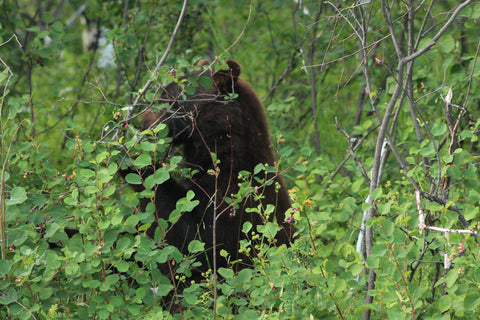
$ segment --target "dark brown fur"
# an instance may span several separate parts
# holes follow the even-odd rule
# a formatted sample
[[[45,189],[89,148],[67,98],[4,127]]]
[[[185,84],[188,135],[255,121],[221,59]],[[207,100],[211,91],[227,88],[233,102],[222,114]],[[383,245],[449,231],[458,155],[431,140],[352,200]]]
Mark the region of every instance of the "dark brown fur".
[[[165,88],[162,98],[171,104],[170,111],[147,111],[141,117],[144,128],[152,127],[161,122],[167,123],[174,144],[183,146],[183,157],[185,166],[199,171],[190,179],[176,180],[172,178],[165,183],[158,186],[155,198],[155,204],[158,218],[167,219],[177,200],[185,196],[187,190],[193,190],[200,203],[193,212],[185,213],[166,235],[167,244],[176,246],[186,255],[189,242],[195,238],[205,242],[206,254],[197,258],[203,264],[199,269],[203,271],[213,266],[212,261],[214,200],[216,203],[216,215],[221,214],[216,223],[217,266],[226,266],[226,260],[218,253],[224,248],[231,256],[231,260],[242,259],[245,264],[248,260],[238,254],[239,242],[244,236],[241,231],[244,221],[250,221],[254,226],[254,232],[257,225],[265,223],[265,219],[258,214],[245,212],[245,208],[250,208],[259,205],[250,197],[241,201],[239,209],[234,211],[223,199],[239,191],[238,173],[244,170],[252,172],[257,164],[261,163],[273,166],[275,161],[264,110],[259,99],[248,83],[240,78],[240,65],[234,61],[228,61],[229,70],[215,72],[204,70],[195,74],[203,73],[213,80],[214,86],[208,89],[199,86],[193,95],[182,95],[182,88],[174,82]],[[281,186],[276,192],[275,183],[266,186],[257,184],[257,193],[263,193],[264,197],[261,201],[264,208],[269,204],[275,205],[276,209],[274,214],[281,229],[276,236],[277,244],[289,244],[296,229],[285,220],[285,211],[291,206],[285,184],[280,175],[270,177]],[[219,161],[217,182],[209,170],[214,169],[210,152],[215,153]],[[225,95],[236,93],[236,98],[224,100]],[[153,236],[154,231],[152,227],[148,233]]]

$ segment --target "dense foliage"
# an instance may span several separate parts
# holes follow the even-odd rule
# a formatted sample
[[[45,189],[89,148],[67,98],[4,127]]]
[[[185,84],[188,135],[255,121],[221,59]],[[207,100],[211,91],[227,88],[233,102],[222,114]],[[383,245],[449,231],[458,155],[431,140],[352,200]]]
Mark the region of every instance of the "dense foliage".
[[[168,46],[184,4],[180,1],[3,0],[0,13],[0,319],[93,319],[230,318],[395,319],[416,318],[427,319],[476,318],[480,311],[480,250],[476,233],[480,222],[478,141],[480,97],[479,35],[480,3],[476,1],[332,1],[294,0],[254,1],[190,0],[172,46]],[[268,115],[280,171],[286,179],[293,205],[291,210],[300,235],[292,247],[276,246],[271,241],[241,242],[242,250],[255,258],[255,267],[234,272],[234,267],[218,269],[219,281],[209,272],[201,283],[192,283],[181,293],[178,285],[187,281],[195,255],[203,250],[203,242],[189,243],[190,256],[184,257],[179,250],[143,233],[154,220],[152,205],[143,212],[136,210],[140,198],[153,196],[151,189],[171,175],[183,175],[180,155],[164,158],[170,145],[165,126],[139,133],[134,117],[152,102],[158,88],[194,68],[199,59],[208,58],[218,64],[231,57],[242,63],[242,77],[249,81],[263,100]],[[128,165],[141,170],[162,158],[165,162],[147,182],[134,175],[127,177],[129,184],[146,184],[148,191],[138,195],[117,174]],[[195,206],[194,194],[187,194],[170,217],[172,221]],[[276,231],[271,224],[253,231],[248,223],[241,227],[253,240]],[[171,264],[174,281],[157,269],[158,262]],[[240,201],[249,189],[245,172],[246,186],[230,202]]]

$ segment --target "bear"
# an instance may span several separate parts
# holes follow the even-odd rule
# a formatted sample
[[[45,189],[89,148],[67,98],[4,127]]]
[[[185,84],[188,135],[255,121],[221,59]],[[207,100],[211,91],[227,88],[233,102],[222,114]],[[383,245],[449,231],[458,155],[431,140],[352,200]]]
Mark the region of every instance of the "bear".
[[[205,252],[196,257],[202,265],[192,270],[192,278],[199,280],[201,273],[216,266],[216,268],[228,266],[228,261],[219,254],[221,249],[228,251],[230,261],[237,261],[236,268],[248,267],[251,263],[247,257],[239,253],[239,241],[246,238],[241,228],[248,220],[253,226],[252,230],[256,231],[256,226],[268,222],[263,214],[247,209],[259,206],[264,209],[269,205],[274,205],[274,212],[270,214],[268,221],[276,221],[280,227],[275,237],[276,244],[290,244],[297,229],[285,217],[286,212],[291,206],[287,189],[283,178],[276,172],[268,173],[266,179],[269,183],[254,181],[252,188],[264,197],[257,199],[252,195],[240,201],[236,207],[231,205],[227,199],[238,192],[242,181],[238,175],[245,171],[252,172],[259,163],[274,167],[275,161],[265,111],[257,95],[248,83],[240,77],[241,68],[239,63],[233,60],[225,61],[229,69],[216,71],[205,67],[209,61],[203,60],[199,62],[200,70],[184,76],[163,88],[163,92],[158,102],[168,103],[170,108],[156,110],[154,106],[147,109],[140,117],[141,122],[144,130],[155,127],[162,122],[168,126],[168,134],[172,144],[182,150],[183,166],[195,171],[190,178],[171,178],[156,187],[154,199],[156,219],[168,220],[170,213],[175,209],[177,200],[183,198],[189,190],[193,190],[198,204],[193,211],[183,213],[175,224],[161,234],[167,244],[177,247],[184,255],[188,254],[187,246],[193,240],[199,240],[205,243]],[[186,87],[185,80],[202,77],[201,85]],[[147,235],[153,238],[159,223],[154,223],[147,231]],[[153,173],[153,167],[141,174],[145,177]],[[214,214],[216,218],[215,239],[213,234]],[[213,250],[216,250],[216,262],[213,261]],[[135,185],[136,192],[142,191],[140,186]],[[146,201],[141,206],[145,209]],[[216,159],[211,156],[214,152]]]

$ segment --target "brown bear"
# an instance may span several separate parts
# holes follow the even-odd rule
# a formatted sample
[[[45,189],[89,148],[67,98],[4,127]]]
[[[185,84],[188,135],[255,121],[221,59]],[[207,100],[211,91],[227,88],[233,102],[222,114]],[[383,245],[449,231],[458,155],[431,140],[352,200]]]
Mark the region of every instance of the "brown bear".
[[[187,246],[193,240],[197,239],[205,243],[205,253],[196,258],[203,264],[195,271],[200,272],[213,267],[213,216],[217,215],[215,241],[217,268],[227,266],[227,260],[218,253],[224,248],[230,255],[230,261],[241,259],[240,266],[249,264],[249,260],[244,256],[239,254],[239,241],[246,238],[241,228],[246,221],[252,222],[254,232],[257,226],[267,222],[263,211],[269,204],[274,206],[274,212],[270,214],[269,221],[276,221],[281,228],[275,236],[277,244],[287,244],[291,241],[296,230],[285,218],[285,212],[290,206],[289,196],[284,181],[278,173],[258,174],[267,180],[252,180],[252,189],[256,193],[248,196],[237,204],[236,208],[230,204],[227,198],[239,191],[239,173],[243,171],[253,172],[255,167],[259,164],[274,166],[275,161],[264,110],[259,99],[248,83],[239,77],[241,68],[237,61],[227,60],[228,69],[216,72],[206,68],[183,77],[165,87],[160,100],[169,104],[169,108],[164,110],[149,109],[140,117],[144,129],[152,128],[161,123],[167,123],[173,145],[183,145],[183,167],[191,168],[195,172],[191,178],[176,179],[172,177],[164,183],[157,186],[154,199],[157,218],[167,220],[177,201],[186,195],[188,190],[193,190],[199,203],[193,211],[183,213],[176,224],[170,227],[164,236],[165,242],[176,247],[184,254],[188,254]],[[188,79],[197,79],[202,85],[188,86]],[[146,233],[152,238],[158,225],[154,224]],[[256,208],[260,205],[262,213],[254,212],[246,208]],[[202,59],[200,66],[204,66],[208,63]],[[216,161],[212,156],[213,152],[216,156]]]

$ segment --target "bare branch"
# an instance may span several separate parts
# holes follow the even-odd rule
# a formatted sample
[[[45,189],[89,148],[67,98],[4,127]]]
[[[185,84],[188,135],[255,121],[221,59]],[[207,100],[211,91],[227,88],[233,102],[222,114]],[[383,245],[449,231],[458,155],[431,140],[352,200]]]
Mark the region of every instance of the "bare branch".
[[[432,226],[428,226],[425,224],[425,220],[423,210],[421,205],[421,201],[420,197],[421,193],[420,191],[416,191],[415,193],[416,197],[416,201],[417,209],[419,216],[419,231],[422,235],[422,231],[426,229],[434,231],[442,232],[447,233],[470,234],[476,236],[480,234],[479,232],[474,230],[454,229],[444,228]]]
[[[171,50],[179,30],[185,14],[188,2],[188,0],[184,0],[182,9],[180,14],[175,28],[171,36],[170,40],[164,53],[160,60],[157,64],[155,68],[152,73],[151,78],[155,77],[168,56]],[[127,118],[131,118],[135,108],[145,93],[149,88],[153,82],[153,80],[148,80],[142,89],[140,89],[139,93],[128,113]]]
[[[346,131],[339,126],[337,117],[335,117],[335,125],[336,129],[343,133],[350,145],[349,148],[349,155],[354,159],[355,163],[360,170],[362,175],[367,183],[370,183],[370,180],[359,158],[355,155],[354,151],[354,147],[353,145],[356,139],[350,137]]]
[[[472,0],[467,0],[460,4],[456,8],[448,20],[433,37],[431,41],[422,48],[414,53],[403,58],[401,61],[404,64],[417,58],[422,55],[433,47],[439,39],[447,30],[453,22],[462,9],[472,2]]]

